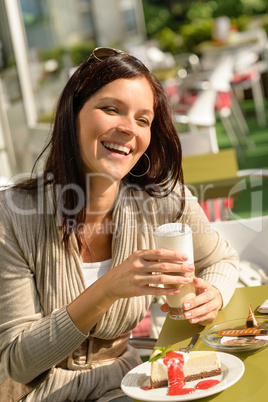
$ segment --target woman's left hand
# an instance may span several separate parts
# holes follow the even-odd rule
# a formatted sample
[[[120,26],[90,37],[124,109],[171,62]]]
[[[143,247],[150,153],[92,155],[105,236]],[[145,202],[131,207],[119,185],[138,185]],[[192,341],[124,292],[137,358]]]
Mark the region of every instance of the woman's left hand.
[[[222,307],[222,298],[219,290],[208,282],[200,278],[194,278],[193,282],[196,288],[196,297],[190,299],[183,303],[184,313],[184,317],[189,320],[190,323],[198,323],[205,326],[209,324],[214,321],[217,316],[218,312]],[[164,312],[168,312],[168,304],[161,305],[161,310]]]

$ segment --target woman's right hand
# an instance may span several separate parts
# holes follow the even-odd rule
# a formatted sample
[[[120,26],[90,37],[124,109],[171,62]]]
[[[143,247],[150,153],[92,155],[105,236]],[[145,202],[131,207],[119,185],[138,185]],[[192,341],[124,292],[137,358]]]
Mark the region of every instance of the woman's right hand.
[[[89,287],[79,296],[68,305],[67,310],[72,320],[79,330],[86,334],[94,326],[113,303],[122,298],[128,298],[145,295],[167,296],[179,294],[178,285],[188,283],[189,279],[185,277],[185,273],[194,271],[194,265],[186,263],[187,257],[180,253],[164,249],[158,249],[156,250],[141,250],[135,252],[119,265],[115,267],[95,282]],[[167,284],[168,288],[158,286]]]
[[[125,298],[144,295],[153,295],[157,296],[161,295],[168,296],[178,294],[179,292],[176,286],[190,282],[189,278],[183,275],[194,271],[194,264],[187,264],[187,255],[166,249],[154,249],[150,250],[144,250],[136,251],[118,266],[109,271],[105,276],[108,295],[114,301],[120,298]],[[169,288],[159,287],[159,285],[168,285]]]

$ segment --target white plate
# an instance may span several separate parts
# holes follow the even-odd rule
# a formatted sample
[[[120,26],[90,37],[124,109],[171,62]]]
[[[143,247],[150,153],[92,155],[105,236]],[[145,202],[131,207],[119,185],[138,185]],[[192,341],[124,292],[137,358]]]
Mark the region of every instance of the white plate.
[[[168,388],[166,387],[144,391],[140,387],[144,385],[149,385],[150,381],[150,368],[151,364],[147,362],[140,365],[131,370],[123,379],[121,383],[121,387],[124,393],[132,398],[144,401],[189,401],[209,396],[220,392],[236,383],[242,376],[245,369],[244,364],[238,357],[225,353],[217,352],[222,368],[222,374],[214,377],[210,377],[210,380],[214,378],[220,380],[220,383],[206,390],[197,390],[192,394],[173,396],[167,396]],[[199,380],[186,383],[186,387],[194,387],[200,380]]]
[[[249,337],[238,337],[242,340],[246,340],[248,338],[248,344],[243,344],[236,346],[230,346],[222,344],[222,338],[217,336],[217,332],[224,330],[230,330],[243,329],[244,325],[246,321],[246,318],[242,318],[222,323],[214,326],[210,328],[203,334],[202,338],[203,342],[209,346],[220,350],[226,352],[246,352],[255,350],[260,349],[267,346],[268,344],[267,336]],[[268,321],[267,317],[259,316],[255,316],[258,322],[259,328],[268,330]],[[253,343],[254,338],[265,341],[266,342],[259,342]]]

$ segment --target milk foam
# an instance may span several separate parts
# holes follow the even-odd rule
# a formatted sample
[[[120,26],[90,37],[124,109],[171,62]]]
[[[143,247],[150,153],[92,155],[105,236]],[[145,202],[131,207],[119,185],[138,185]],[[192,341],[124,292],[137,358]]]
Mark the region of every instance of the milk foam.
[[[187,254],[188,258],[187,263],[194,263],[192,240],[192,232],[189,226],[185,223],[185,231],[186,232],[182,233],[182,223],[169,223],[161,226],[154,232],[156,244],[157,248],[163,248],[180,252]]]

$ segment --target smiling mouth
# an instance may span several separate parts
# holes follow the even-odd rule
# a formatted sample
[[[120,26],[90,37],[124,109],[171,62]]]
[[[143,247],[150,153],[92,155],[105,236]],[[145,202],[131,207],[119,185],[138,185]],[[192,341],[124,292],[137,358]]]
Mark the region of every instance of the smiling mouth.
[[[130,154],[132,152],[130,148],[118,144],[107,142],[102,142],[102,144],[107,150],[115,152],[121,155],[125,155],[126,156]]]

